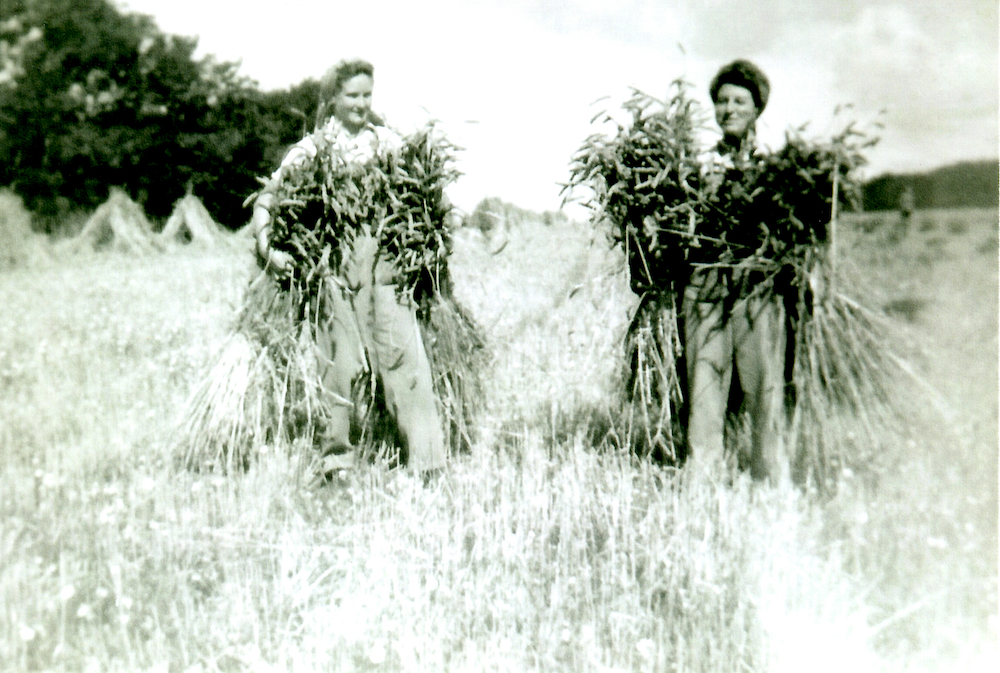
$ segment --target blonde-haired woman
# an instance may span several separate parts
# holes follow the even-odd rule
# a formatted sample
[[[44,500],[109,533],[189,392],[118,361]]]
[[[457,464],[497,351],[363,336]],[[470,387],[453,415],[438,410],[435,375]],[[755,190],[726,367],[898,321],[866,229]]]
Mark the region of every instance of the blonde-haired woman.
[[[337,470],[354,466],[357,452],[350,435],[353,408],[350,404],[354,382],[365,373],[373,373],[382,387],[387,410],[395,420],[408,466],[422,473],[437,472],[446,465],[446,452],[439,410],[433,388],[431,370],[418,325],[415,307],[401,298],[393,281],[395,274],[391,261],[383,256],[367,224],[357,233],[353,246],[321,300],[322,310],[315,336],[320,353],[321,377],[333,411],[318,430],[317,446],[322,459],[322,474],[328,475]],[[377,153],[401,147],[401,136],[384,126],[371,109],[375,68],[365,60],[342,61],[327,72],[321,82],[318,126],[329,145],[344,162],[363,163],[372,159]],[[291,148],[254,204],[253,220],[258,258],[278,278],[289,274],[291,257],[270,245],[271,210],[274,206],[274,192],[285,170],[320,151],[312,136],[305,137]]]

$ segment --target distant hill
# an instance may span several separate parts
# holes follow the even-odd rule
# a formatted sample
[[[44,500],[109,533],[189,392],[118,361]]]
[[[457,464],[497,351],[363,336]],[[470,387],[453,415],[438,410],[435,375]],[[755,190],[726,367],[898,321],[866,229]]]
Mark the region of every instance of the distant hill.
[[[863,205],[865,211],[894,210],[899,208],[901,196],[908,185],[913,189],[917,209],[969,207],[985,208],[998,206],[998,194],[1000,188],[1000,163],[996,159],[970,162],[964,162],[940,168],[928,173],[914,174],[885,174],[866,183],[863,189]]]

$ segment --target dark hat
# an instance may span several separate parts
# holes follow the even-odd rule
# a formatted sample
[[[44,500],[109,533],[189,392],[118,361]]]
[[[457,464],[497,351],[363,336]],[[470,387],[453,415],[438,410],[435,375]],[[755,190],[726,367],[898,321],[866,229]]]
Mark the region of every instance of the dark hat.
[[[754,64],[745,60],[736,60],[722,68],[713,79],[710,86],[710,94],[713,102],[717,102],[718,90],[725,84],[731,84],[745,88],[750,91],[758,111],[762,111],[767,104],[770,88],[769,82],[765,74]]]

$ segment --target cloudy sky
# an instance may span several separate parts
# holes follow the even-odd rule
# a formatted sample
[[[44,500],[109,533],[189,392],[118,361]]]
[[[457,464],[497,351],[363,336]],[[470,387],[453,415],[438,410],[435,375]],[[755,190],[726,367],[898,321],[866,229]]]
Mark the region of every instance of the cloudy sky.
[[[375,0],[338,1],[130,0],[118,4],[126,9],[152,15],[164,32],[199,37],[199,53],[242,62],[241,71],[267,89],[287,87],[307,77],[318,78],[329,65],[344,57],[363,57],[376,67],[375,108],[403,130],[434,117],[454,141],[465,148],[460,167],[466,175],[449,191],[455,204],[469,210],[484,196],[496,196],[534,210],[556,209],[560,202],[558,183],[566,179],[569,157],[592,128],[589,120],[600,110],[616,107],[633,86],[662,98],[672,81],[682,76],[697,85],[697,94],[707,103],[707,83],[719,66],[735,58],[750,58],[763,68],[772,82],[772,96],[757,128],[764,143],[778,146],[786,128],[808,122],[811,132],[821,137],[832,129],[832,114],[837,105],[854,105],[850,114],[862,123],[882,121],[882,142],[870,152],[869,177],[888,171],[920,171],[966,159],[992,158],[998,155],[998,2],[991,0],[687,0]]]

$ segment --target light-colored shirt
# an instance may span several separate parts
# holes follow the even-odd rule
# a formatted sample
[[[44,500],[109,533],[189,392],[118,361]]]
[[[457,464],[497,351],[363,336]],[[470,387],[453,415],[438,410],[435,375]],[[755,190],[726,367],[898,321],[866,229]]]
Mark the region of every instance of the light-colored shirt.
[[[366,163],[382,152],[401,149],[403,142],[401,136],[387,127],[368,124],[356,134],[351,134],[336,118],[332,117],[319,131],[338,151],[346,163]],[[279,167],[272,175],[272,179],[277,180],[285,168],[315,157],[319,151],[313,135],[309,135],[294,144],[285,155]]]

